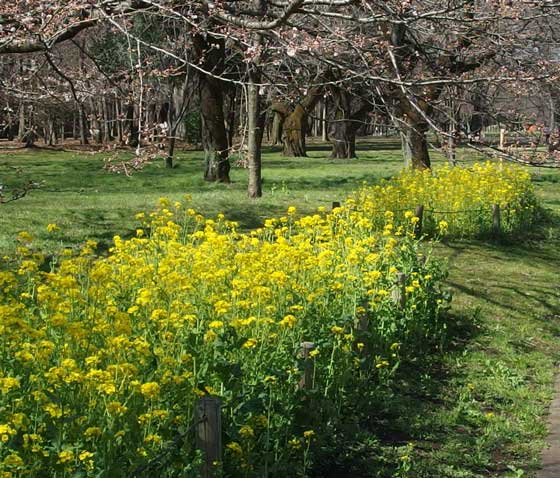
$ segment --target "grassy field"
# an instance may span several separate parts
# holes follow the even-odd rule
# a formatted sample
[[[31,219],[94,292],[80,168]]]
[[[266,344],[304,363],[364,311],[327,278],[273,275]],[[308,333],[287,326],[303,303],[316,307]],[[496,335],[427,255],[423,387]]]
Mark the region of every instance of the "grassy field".
[[[552,381],[560,355],[560,172],[533,169],[536,191],[547,211],[540,226],[522,236],[498,242],[469,240],[444,242],[436,245],[436,253],[449,263],[448,287],[454,295],[451,325],[457,329],[454,345],[441,356],[432,357],[429,368],[418,370],[414,363],[405,364],[390,390],[395,399],[362,409],[362,423],[348,425],[348,430],[317,451],[317,478],[334,476],[456,478],[533,476],[546,435],[545,416],[552,392]],[[166,170],[162,164],[155,164],[129,178],[102,171],[103,155],[86,155],[70,152],[0,152],[0,183],[8,184],[30,178],[44,182],[43,188],[18,201],[0,206],[0,255],[13,255],[16,233],[26,229],[38,238],[38,246],[48,251],[63,244],[73,246],[88,238],[98,239],[106,249],[115,233],[126,237],[135,229],[134,212],[151,209],[158,197],[167,196],[173,199],[192,194],[192,206],[208,216],[222,211],[247,229],[259,226],[266,217],[280,215],[292,204],[303,214],[342,199],[364,181],[372,182],[393,175],[403,164],[397,143],[390,139],[361,144],[358,160],[330,160],[327,147],[311,146],[310,158],[282,158],[277,151],[268,150],[264,157],[264,198],[256,201],[245,198],[245,170],[233,168],[231,185],[206,184],[202,179],[202,155],[198,152],[181,152],[176,169]],[[57,223],[62,230],[54,240],[45,230],[48,223]],[[458,159],[467,159],[467,153],[461,152]],[[20,176],[12,168],[22,168]]]

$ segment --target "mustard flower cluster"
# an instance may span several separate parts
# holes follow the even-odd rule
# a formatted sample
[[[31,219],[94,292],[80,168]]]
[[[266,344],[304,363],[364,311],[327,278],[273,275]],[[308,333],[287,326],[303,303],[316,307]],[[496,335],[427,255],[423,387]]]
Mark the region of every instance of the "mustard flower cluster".
[[[503,232],[510,233],[527,226],[534,220],[537,205],[529,173],[521,167],[493,162],[476,163],[470,167],[453,167],[445,166],[439,169],[419,171],[410,169],[404,170],[396,177],[376,186],[363,188],[347,201],[347,206],[360,208],[364,214],[370,214],[380,228],[384,220],[383,214],[385,210],[395,211],[397,224],[408,219],[404,216],[419,205],[424,205],[423,232],[429,235],[477,236],[491,231],[493,224],[493,205],[499,205],[501,210],[501,225]]]
[[[448,304],[439,287],[445,272],[433,258],[420,255],[413,235],[414,217],[397,225],[393,212],[384,212],[380,231],[367,212],[367,203],[358,208],[343,207],[296,219],[296,208],[290,208],[286,216],[267,220],[263,227],[248,234],[238,233],[236,223],[226,221],[222,214],[212,220],[199,215],[186,204],[162,199],[156,212],[136,216],[140,222],[135,238],[124,240],[117,236],[108,257],[94,257],[95,243],[86,243],[79,252],[63,251],[57,265],[48,273],[28,234],[20,234],[19,267],[12,271],[0,271],[0,478],[52,476],[125,477],[156,459],[158,477],[196,476],[200,459],[192,429],[196,399],[207,394],[222,397],[224,434],[224,460],[219,465],[225,476],[242,477],[279,476],[293,476],[294,467],[307,467],[314,441],[328,436],[328,428],[344,418],[345,403],[355,394],[387,382],[403,357],[422,357],[423,351],[444,337],[446,326],[444,311]],[[300,350],[302,341],[315,344],[306,357]],[[397,285],[398,273],[406,273],[406,283]],[[302,376],[309,381],[302,387]]]

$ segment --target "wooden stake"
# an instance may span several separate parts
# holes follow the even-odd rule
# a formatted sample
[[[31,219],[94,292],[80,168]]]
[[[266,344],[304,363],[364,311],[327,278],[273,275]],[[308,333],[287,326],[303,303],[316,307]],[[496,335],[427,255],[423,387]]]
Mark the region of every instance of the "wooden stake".
[[[312,342],[302,342],[301,345],[300,354],[304,361],[304,370],[299,384],[299,388],[305,390],[309,390],[313,388],[313,362],[310,356],[310,352],[315,349],[315,344]]]
[[[501,217],[500,208],[499,204],[495,204],[492,206],[493,218],[492,231],[495,236],[499,236],[501,233]]]
[[[220,398],[213,396],[205,396],[198,399],[195,408],[196,438],[196,447],[201,450],[203,455],[203,462],[201,468],[201,478],[217,478],[220,473],[222,458],[222,434],[221,411],[221,402]]]

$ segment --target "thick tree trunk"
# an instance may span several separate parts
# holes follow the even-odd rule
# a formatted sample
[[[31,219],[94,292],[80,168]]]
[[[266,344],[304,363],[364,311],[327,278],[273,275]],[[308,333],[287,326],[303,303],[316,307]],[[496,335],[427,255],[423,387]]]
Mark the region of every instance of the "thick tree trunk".
[[[407,132],[411,155],[411,164],[414,169],[429,169],[431,166],[426,135],[427,129],[427,125],[424,123],[413,123],[408,125]]]
[[[331,126],[331,133],[333,145],[331,155],[332,158],[343,159],[348,159],[355,158],[355,131],[356,129],[352,123],[351,99],[347,92],[336,86],[331,88],[335,111],[334,120]]]
[[[306,146],[305,142],[306,130],[306,113],[304,108],[299,104],[287,118],[284,125],[283,138],[283,156],[292,157],[306,157]]]
[[[228,141],[224,121],[222,105],[223,101],[221,88],[216,80],[205,77],[201,77],[200,81],[201,85],[200,97],[201,103],[201,112],[203,127],[202,134],[203,146],[205,153],[205,168],[204,179],[208,181],[213,181],[229,183],[230,181],[229,175],[230,167],[228,156]]]
[[[283,134],[283,155],[289,157],[306,157],[306,146],[305,141],[307,125],[307,116],[309,111],[313,109],[316,104],[320,99],[322,95],[322,87],[312,87],[299,104],[297,104],[292,113],[286,117]]]
[[[228,140],[225,125],[223,109],[223,82],[213,76],[201,74],[199,83],[200,91],[200,105],[203,128],[202,135],[203,145],[205,152],[205,167],[204,180],[230,183],[229,173],[230,169]],[[225,44],[223,39],[211,38],[198,34],[193,37],[196,55],[203,60],[202,68],[216,75],[222,74],[224,67],[224,54]]]
[[[349,159],[356,158],[355,145],[355,133],[351,132],[346,124],[335,124],[334,134],[332,139],[333,143],[331,157],[337,159]]]

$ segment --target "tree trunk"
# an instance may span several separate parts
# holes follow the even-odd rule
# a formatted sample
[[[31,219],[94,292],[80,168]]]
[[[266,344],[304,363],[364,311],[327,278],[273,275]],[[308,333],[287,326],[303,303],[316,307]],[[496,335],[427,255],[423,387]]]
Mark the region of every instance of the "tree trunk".
[[[261,159],[261,149],[265,117],[262,113],[261,108],[259,90],[259,84],[261,80],[261,74],[257,71],[253,71],[250,75],[250,83],[248,87],[248,103],[247,107],[248,113],[248,170],[249,174],[248,189],[248,196],[252,198],[262,197]]]
[[[168,105],[167,118],[168,128],[167,132],[168,136],[168,150],[167,155],[165,161],[166,168],[171,169],[173,168],[173,159],[176,140],[176,133],[179,122],[175,119],[175,110],[174,97],[173,92],[174,88],[172,85],[171,90],[171,95],[170,100]],[[160,141],[164,141],[161,138]]]
[[[213,181],[230,183],[229,173],[230,169],[228,141],[223,112],[223,82],[213,76],[201,74],[199,78],[201,116],[203,125],[202,137],[205,154],[205,167],[204,180]],[[216,75],[222,74],[224,67],[224,54],[225,44],[223,39],[209,38],[197,33],[194,37],[194,46],[197,57],[202,59],[202,67],[205,71],[209,71]]]
[[[334,159],[349,159],[356,158],[355,147],[355,134],[351,133],[346,124],[335,124],[334,134],[332,139],[333,143],[331,157]]]
[[[406,167],[410,167],[412,160],[412,153],[410,143],[410,134],[408,130],[405,130],[400,132],[401,141],[404,165]]]
[[[115,104],[115,117],[117,132],[117,139],[119,143],[119,144],[123,145],[124,143],[123,127],[122,112],[122,108],[120,100],[116,97]]]
[[[407,133],[410,147],[412,168],[416,169],[429,169],[431,166],[426,135],[427,129],[427,125],[424,123],[413,123],[408,125],[406,135]]]
[[[135,120],[135,107],[133,102],[126,103],[126,112],[125,127],[128,135],[128,139],[127,143],[129,147],[136,148],[139,144],[139,131],[137,122]]]
[[[306,157],[306,147],[305,140],[307,125],[307,117],[308,113],[320,99],[322,95],[322,87],[312,87],[299,104],[297,104],[292,113],[286,117],[283,134],[283,155],[289,157]]]
[[[323,97],[321,110],[322,130],[322,141],[325,142],[329,141],[328,135],[328,131],[327,112],[328,114],[327,105],[327,99]]]
[[[237,119],[236,114],[236,107],[237,89],[232,87],[227,103],[227,113],[225,117],[226,121],[226,126],[228,142],[228,147],[231,149],[233,146],[236,128],[236,123]]]
[[[334,121],[331,126],[331,132],[333,145],[331,155],[332,158],[343,159],[348,159],[355,158],[355,129],[352,124],[351,99],[346,91],[343,90],[339,87],[335,86],[330,88],[334,102],[335,112]]]
[[[100,99],[102,114],[102,140],[104,144],[108,144],[112,139],[110,124],[110,118],[109,109],[107,104],[107,100],[104,96]]]
[[[298,105],[291,114],[287,117],[284,125],[283,138],[283,156],[292,157],[306,157],[305,130],[306,126],[306,114],[305,110],[302,106]]]
[[[87,132],[87,122],[85,110],[83,103],[78,104],[79,111],[78,109],[78,120],[79,124],[80,144],[85,145],[89,144]]]
[[[289,106],[281,102],[276,101],[272,103],[271,108],[274,114],[272,126],[272,135],[271,142],[274,146],[282,143],[283,134],[286,117],[290,114],[291,110]]]
[[[25,130],[25,106],[23,102],[21,102],[19,108],[19,116],[18,137],[21,142],[22,141],[24,140]]]

